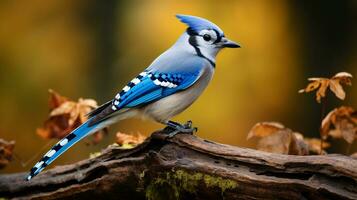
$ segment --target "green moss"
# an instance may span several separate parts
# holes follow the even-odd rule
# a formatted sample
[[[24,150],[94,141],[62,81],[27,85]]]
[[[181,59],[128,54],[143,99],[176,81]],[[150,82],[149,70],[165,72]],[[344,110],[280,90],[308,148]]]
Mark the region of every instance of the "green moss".
[[[152,180],[150,180],[149,184],[146,188],[146,198],[149,200],[174,199],[180,199],[180,195],[184,192],[195,194],[199,184],[204,184],[208,187],[216,187],[220,188],[222,196],[227,189],[235,189],[238,185],[235,181],[228,179],[201,173],[195,173],[191,174],[183,170],[176,170],[178,171],[167,172],[159,177]]]
[[[139,175],[140,180],[142,180],[145,176],[145,171],[142,171]]]
[[[213,177],[209,175],[205,175],[204,177],[204,181],[207,187],[218,187],[222,190],[222,196],[224,192],[228,189],[233,189],[237,187],[238,186],[237,182],[229,179],[224,179],[220,177]]]

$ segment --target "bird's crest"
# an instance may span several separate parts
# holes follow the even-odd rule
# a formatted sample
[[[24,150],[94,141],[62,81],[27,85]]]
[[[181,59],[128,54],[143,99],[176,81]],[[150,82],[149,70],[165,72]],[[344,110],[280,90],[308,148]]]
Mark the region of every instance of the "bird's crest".
[[[190,29],[198,33],[199,32],[202,30],[207,29],[209,29],[217,31],[219,34],[223,36],[223,31],[215,24],[205,19],[198,17],[194,16],[177,14],[176,17],[182,22],[188,25]]]

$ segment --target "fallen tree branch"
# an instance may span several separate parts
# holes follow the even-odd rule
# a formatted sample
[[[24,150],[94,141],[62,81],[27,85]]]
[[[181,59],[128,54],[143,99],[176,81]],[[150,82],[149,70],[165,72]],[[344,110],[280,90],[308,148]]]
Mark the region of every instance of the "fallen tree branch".
[[[341,155],[307,156],[295,156],[274,154],[216,143],[198,138],[187,134],[179,134],[172,138],[167,138],[167,133],[163,131],[155,133],[143,143],[135,148],[125,150],[113,147],[105,149],[100,156],[69,165],[56,167],[42,173],[29,182],[24,181],[25,173],[20,173],[0,176],[0,198],[31,199],[159,199],[298,199],[357,199],[357,160]]]

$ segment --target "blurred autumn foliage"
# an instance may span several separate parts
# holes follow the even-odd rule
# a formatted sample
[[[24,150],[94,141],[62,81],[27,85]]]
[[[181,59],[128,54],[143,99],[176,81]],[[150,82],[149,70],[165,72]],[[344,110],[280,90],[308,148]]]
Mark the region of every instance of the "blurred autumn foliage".
[[[294,155],[302,155],[317,154],[321,151],[320,144],[320,139],[314,138],[305,138],[301,133],[295,132],[288,128],[284,127],[281,123],[275,122],[262,122],[255,124],[248,134],[247,139],[259,138],[258,139],[257,149],[260,150],[275,153]],[[324,143],[323,149],[329,147],[329,143]]]
[[[281,123],[273,122],[267,122],[257,123],[250,131],[246,139],[259,138],[257,149],[259,150],[276,153],[295,155],[308,155],[309,153],[320,154],[326,154],[325,149],[331,146],[326,140],[330,136],[335,139],[338,138],[342,138],[351,145],[357,137],[357,112],[352,107],[342,106],[331,111],[322,119],[320,127],[320,133],[321,139],[315,138],[304,138],[303,134],[295,132],[285,127]],[[316,102],[321,103],[321,98],[326,98],[326,92],[330,89],[339,99],[344,100],[346,96],[346,94],[341,84],[352,86],[352,74],[345,72],[339,72],[331,78],[310,78],[307,80],[311,81],[305,89],[299,90],[299,93],[316,91]],[[322,117],[324,114],[324,108],[322,111]],[[322,102],[325,104],[326,100]],[[355,156],[356,154],[351,155]]]
[[[11,160],[12,160],[14,147],[15,147],[15,141],[11,141],[9,142],[4,140],[0,138],[0,169],[1,169],[8,165]]]

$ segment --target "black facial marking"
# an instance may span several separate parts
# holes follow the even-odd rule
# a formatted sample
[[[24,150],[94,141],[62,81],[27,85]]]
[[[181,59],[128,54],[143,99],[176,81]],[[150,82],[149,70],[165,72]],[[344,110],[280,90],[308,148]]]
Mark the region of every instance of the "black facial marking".
[[[216,34],[217,38],[214,43],[217,43],[221,41],[222,37],[223,36],[220,36],[219,32],[217,30],[213,29],[213,30]]]
[[[193,30],[193,29],[189,27],[188,29],[187,27],[186,33],[187,31],[188,35],[193,36],[194,35],[198,35],[198,33]]]
[[[198,46],[196,38],[197,37],[193,35],[189,37],[189,42],[193,47],[197,47]]]
[[[194,35],[190,35],[189,40],[189,44],[194,47],[195,50],[198,56],[204,58],[214,67],[215,67],[215,63],[214,62],[203,55],[198,47],[197,41],[196,38],[198,36]]]

